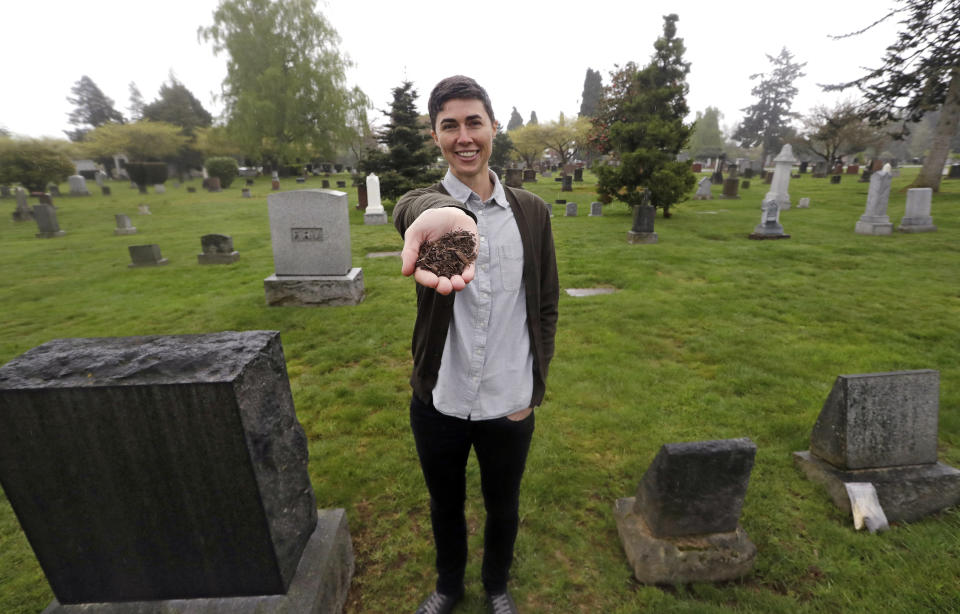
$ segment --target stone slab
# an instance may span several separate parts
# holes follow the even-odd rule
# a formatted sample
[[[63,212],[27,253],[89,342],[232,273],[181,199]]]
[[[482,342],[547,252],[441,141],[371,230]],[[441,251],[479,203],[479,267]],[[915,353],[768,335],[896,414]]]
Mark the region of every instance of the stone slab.
[[[615,293],[618,290],[615,288],[567,288],[565,290],[566,294],[572,297],[582,297],[602,295]]]
[[[591,203],[589,217],[597,217],[602,216],[602,203],[596,201]]]
[[[635,577],[638,581],[647,584],[679,584],[695,582],[719,582],[743,577],[751,571],[758,551],[741,526],[730,532],[674,538],[658,538],[651,534],[641,515],[634,512],[635,498],[624,498],[616,500],[614,514],[620,539]]]
[[[838,376],[823,406],[811,433],[810,448],[818,457],[841,469],[859,469],[930,463],[937,462],[939,391],[939,372],[934,370],[905,371]]]
[[[893,225],[889,220],[885,221],[876,221],[876,222],[859,219],[855,226],[855,233],[865,235],[881,236],[886,235],[892,235]]]
[[[364,225],[384,225],[388,223],[387,215],[385,211],[371,213],[369,212],[364,214]]]
[[[285,594],[236,597],[184,599],[62,605],[55,599],[41,614],[308,614],[338,614],[342,612],[355,566],[354,556],[345,511],[341,509],[318,510],[317,524],[304,549],[295,573]]]
[[[224,597],[283,593],[287,589],[316,522],[316,505],[307,470],[307,440],[294,411],[279,334],[275,331],[247,331],[210,334],[54,340],[26,352],[0,369],[0,481],[58,601],[63,604]]]
[[[788,239],[792,236],[788,234],[774,234],[756,233],[757,232],[749,234],[747,239],[756,240],[767,240]]]
[[[627,234],[627,240],[628,244],[654,244],[658,242],[658,234],[655,232],[637,232],[630,230]]]
[[[397,257],[401,257],[402,253],[401,251],[388,251],[386,252],[371,252],[366,254],[366,258],[378,258]]]
[[[234,251],[229,253],[203,253],[197,255],[199,265],[231,264],[239,260],[240,255],[238,251]]]
[[[283,276],[271,275],[264,280],[267,304],[271,306],[345,306],[356,305],[363,301],[365,296],[362,268],[353,268],[347,275],[339,276]]]
[[[809,451],[793,452],[794,464],[811,480],[824,486],[830,498],[839,509],[850,514],[851,508],[845,485],[849,482],[868,482],[874,485],[881,505],[888,520],[892,522],[911,522],[960,504],[960,470],[939,462],[935,463],[871,469],[845,470],[838,468],[818,458]]]
[[[271,242],[274,258],[275,274],[279,276],[346,276],[351,269],[350,233],[347,194],[341,191],[313,189],[274,193],[268,196],[268,211],[270,222]]]

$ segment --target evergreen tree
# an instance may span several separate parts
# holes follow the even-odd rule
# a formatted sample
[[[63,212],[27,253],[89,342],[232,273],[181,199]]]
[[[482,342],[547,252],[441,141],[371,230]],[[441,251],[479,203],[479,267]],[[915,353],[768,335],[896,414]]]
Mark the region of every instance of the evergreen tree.
[[[527,125],[538,125],[538,121],[536,112],[535,111],[531,111],[531,115],[529,121],[528,119]]]
[[[776,154],[792,132],[788,124],[790,119],[799,117],[799,114],[790,111],[792,101],[798,90],[793,84],[796,79],[805,75],[801,70],[807,63],[797,64],[793,62],[793,55],[784,47],[776,58],[767,54],[768,59],[773,66],[772,73],[759,73],[751,75],[750,80],[759,79],[758,84],[751,90],[751,94],[757,97],[757,102],[741,110],[747,113],[733,137],[744,147],[762,146],[763,164],[770,154]]]
[[[425,126],[420,123],[415,104],[417,94],[411,82],[405,80],[401,86],[392,89],[393,99],[390,111],[383,111],[390,121],[379,133],[376,139],[388,149],[370,149],[365,159],[359,163],[364,174],[374,173],[379,177],[381,196],[394,200],[409,190],[435,182],[442,176],[441,172],[428,168],[436,160],[438,155]]]
[[[509,162],[511,153],[514,149],[514,145],[509,134],[498,124],[497,132],[493,140],[491,156],[489,162],[490,166],[506,167]]]
[[[523,126],[523,121],[521,116],[517,111],[516,107],[513,107],[511,115],[507,125],[507,131],[512,131]]]
[[[68,116],[70,124],[78,126],[77,130],[65,132],[72,141],[80,141],[89,130],[111,122],[124,123],[124,118],[114,107],[114,101],[105,95],[89,76],[84,75],[71,89],[73,96],[66,99],[76,107]]]
[[[579,116],[593,117],[596,113],[597,109],[597,105],[603,93],[602,79],[599,71],[595,71],[590,68],[588,68],[586,73],[581,100]]]
[[[887,48],[882,65],[856,80],[841,84],[824,86],[827,91],[856,87],[866,99],[859,113],[875,125],[885,125],[891,122],[903,122],[897,137],[903,138],[909,131],[908,122],[918,122],[926,113],[939,108],[940,113],[929,154],[925,158],[923,168],[911,187],[930,187],[935,191],[939,189],[942,169],[960,124],[960,3],[956,0],[900,0],[900,6],[866,28],[837,38],[855,36],[896,15],[905,15],[896,41]]]
[[[663,209],[664,217],[669,217],[669,208],[693,187],[695,181],[688,162],[677,162],[677,155],[687,144],[692,128],[682,122],[688,111],[685,98],[688,88],[685,80],[689,70],[689,63],[683,61],[683,39],[676,37],[677,14],[664,15],[663,35],[654,42],[655,52],[649,64],[639,72],[631,61],[624,69],[611,75],[612,81],[594,119],[594,142],[619,159],[620,166],[595,164],[594,169],[598,176],[597,192],[607,203],[614,198],[633,206],[642,204],[648,191],[650,205]]]
[[[179,126],[183,129],[185,135],[193,135],[197,128],[211,126],[213,118],[211,114],[204,108],[199,100],[181,83],[171,74],[168,82],[161,85],[158,98],[154,101],[142,107],[142,115],[144,119],[157,122],[164,122]]]
[[[689,149],[692,156],[698,159],[719,157],[724,151],[725,140],[719,126],[720,111],[714,107],[707,107],[703,113],[698,112],[691,137]]]
[[[131,121],[139,121],[143,116],[143,109],[145,103],[141,93],[135,83],[136,82],[131,81],[128,86],[129,96],[129,104],[128,109]]]

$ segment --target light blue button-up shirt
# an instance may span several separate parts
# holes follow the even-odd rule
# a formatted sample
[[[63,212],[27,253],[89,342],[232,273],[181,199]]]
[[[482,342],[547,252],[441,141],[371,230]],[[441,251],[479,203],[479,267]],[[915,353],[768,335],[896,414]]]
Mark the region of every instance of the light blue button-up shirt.
[[[432,393],[434,406],[442,413],[464,419],[483,420],[498,418],[529,407],[533,388],[533,360],[527,324],[523,274],[523,250],[519,230],[499,179],[490,171],[494,187],[492,196],[486,203],[448,170],[442,183],[447,192],[476,215],[478,230],[478,255],[475,264],[475,278],[455,297],[452,317],[442,356],[437,383]]]

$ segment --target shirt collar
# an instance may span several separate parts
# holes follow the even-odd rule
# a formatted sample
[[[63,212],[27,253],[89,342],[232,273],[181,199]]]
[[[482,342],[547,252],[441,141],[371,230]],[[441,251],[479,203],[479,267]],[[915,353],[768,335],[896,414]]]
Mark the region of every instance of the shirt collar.
[[[473,197],[477,202],[481,202],[480,197],[454,175],[448,168],[442,184],[449,194],[458,201],[465,204]],[[488,172],[493,183],[492,201],[504,208],[509,208],[509,203],[507,200],[503,187],[497,175],[493,171],[488,169]]]

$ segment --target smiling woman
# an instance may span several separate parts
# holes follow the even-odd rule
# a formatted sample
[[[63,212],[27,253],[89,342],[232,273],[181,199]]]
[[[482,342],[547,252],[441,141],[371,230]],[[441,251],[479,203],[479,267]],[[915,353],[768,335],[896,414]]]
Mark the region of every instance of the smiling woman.
[[[496,131],[496,124],[488,115],[481,101],[474,99],[453,99],[446,102],[436,117],[432,134],[434,141],[440,148],[443,156],[448,163],[451,173],[486,201],[493,191],[488,175],[488,161],[491,155],[493,139]]]

